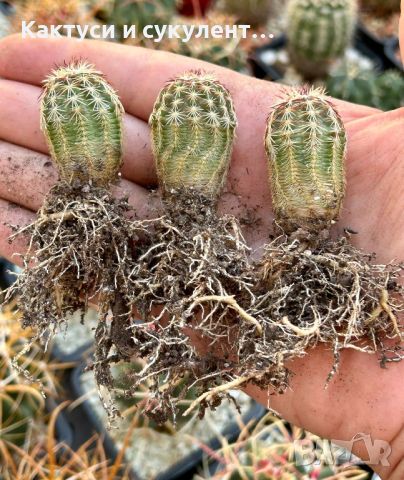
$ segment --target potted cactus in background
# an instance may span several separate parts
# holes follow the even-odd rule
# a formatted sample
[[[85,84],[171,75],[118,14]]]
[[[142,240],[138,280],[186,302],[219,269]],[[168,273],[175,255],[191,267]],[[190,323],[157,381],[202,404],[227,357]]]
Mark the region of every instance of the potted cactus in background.
[[[176,0],[177,11],[181,15],[188,17],[204,17],[208,11],[213,0]]]
[[[386,111],[392,110],[404,106],[404,76],[400,72],[391,70],[383,73],[377,73],[372,70],[365,70],[353,66],[346,66],[332,73],[326,81],[327,90],[330,96],[355,103],[374,107]]]
[[[98,6],[96,16],[106,24],[115,25],[118,39],[122,41],[123,29],[124,25],[136,25],[136,37],[140,38],[144,27],[148,25],[161,25],[171,23],[171,19],[176,12],[176,0],[107,0],[102,2]]]
[[[287,24],[286,29],[288,37],[288,49],[291,60],[296,69],[308,80],[326,76],[335,60],[343,56],[346,50],[351,43],[357,17],[357,9],[356,0],[290,0],[287,9]]]
[[[145,366],[145,361],[138,359],[128,363],[121,363],[111,368],[114,379],[114,402],[122,417],[114,421],[112,428],[107,430],[108,416],[100,400],[92,372],[86,371],[84,363],[73,371],[71,379],[72,390],[76,399],[70,407],[77,410],[80,417],[84,415],[90,422],[91,430],[87,432],[89,437],[96,432],[103,436],[106,453],[110,459],[116,459],[125,444],[125,461],[135,478],[144,479],[154,478],[165,479],[177,478],[181,475],[191,475],[202,459],[201,443],[209,444],[212,449],[220,446],[218,439],[224,435],[229,440],[235,439],[239,433],[239,415],[246,423],[261,416],[265,410],[242,392],[233,392],[241,408],[239,414],[232,402],[226,402],[214,411],[208,412],[202,421],[197,415],[182,415],[197,396],[197,388],[189,388],[179,402],[175,421],[168,420],[163,423],[157,423],[143,414],[143,408],[148,403],[153,406],[152,380],[145,380],[129,397],[125,394],[132,390],[133,379]],[[178,382],[176,394],[180,394],[190,379],[186,376]],[[131,431],[130,439],[127,438],[127,431]]]
[[[11,23],[10,18],[13,14],[14,13],[14,9],[12,5],[8,2],[4,1],[0,1],[0,38],[7,35],[11,32]]]
[[[225,38],[220,37],[203,39],[192,37],[186,42],[183,41],[185,33],[179,38],[164,38],[162,42],[158,43],[147,44],[154,48],[163,50],[197,59],[202,60],[238,71],[243,72],[247,72],[247,56],[240,42],[241,39],[237,37]],[[191,19],[184,17],[175,17],[171,20],[174,24],[187,25],[207,25],[211,26],[218,25],[233,25],[236,18],[212,12],[206,17],[202,19]]]
[[[225,440],[222,444],[222,448],[217,451],[211,451],[208,447],[204,448],[205,453],[203,470],[193,480],[308,480],[332,479],[369,480],[370,476],[368,472],[355,464],[355,458],[347,451],[310,433],[289,425],[267,413],[254,427],[246,425],[237,440],[229,445]]]
[[[55,397],[60,392],[63,373],[73,364],[59,363],[52,360],[48,353],[44,358],[42,349],[37,343],[31,344],[32,330],[21,328],[20,319],[21,315],[17,312],[15,302],[4,305],[0,314],[0,457],[1,461],[0,474],[4,475],[9,472],[14,480],[17,476],[17,468],[14,460],[15,454],[26,450],[30,444],[32,438],[40,438],[44,429],[44,420],[49,410],[56,408]],[[64,415],[60,415],[55,422],[58,436],[61,440],[69,442],[72,438]]]
[[[86,0],[28,0],[16,2],[16,8],[11,20],[13,32],[17,33],[21,32],[21,25],[22,21],[30,22],[35,20],[36,24],[31,29],[33,32],[40,25],[50,26],[65,25],[86,25],[96,23],[94,16],[95,10],[92,10]]]

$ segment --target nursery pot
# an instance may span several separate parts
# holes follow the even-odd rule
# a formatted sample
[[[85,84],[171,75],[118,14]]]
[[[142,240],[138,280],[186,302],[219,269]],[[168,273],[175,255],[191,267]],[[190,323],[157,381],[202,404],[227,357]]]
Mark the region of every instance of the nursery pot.
[[[84,372],[85,364],[82,364],[73,370],[70,379],[71,391],[76,398],[82,397],[86,399],[78,403],[75,413],[77,418],[83,418],[89,427],[86,432],[89,439],[96,432],[100,433],[104,440],[104,447],[108,456],[112,461],[116,458],[119,449],[116,444],[113,438],[107,429],[105,424],[96,412],[94,408],[94,404],[88,400],[88,393],[83,385],[82,377]],[[137,471],[132,467],[131,475],[135,479],[147,478],[147,480],[154,478],[157,480],[171,480],[190,479],[197,470],[203,458],[203,449],[198,447],[198,448],[185,455],[181,460],[169,467],[153,476],[142,476],[142,471]],[[242,416],[242,421],[244,424],[259,418],[267,411],[261,406],[251,399],[251,405]],[[240,432],[240,428],[236,421],[232,421],[219,434],[228,441],[232,441],[236,439]],[[222,445],[219,436],[214,436],[207,442],[204,441],[204,445],[208,448],[213,450],[217,449]],[[76,427],[83,433],[83,424],[80,420]],[[154,455],[148,452],[150,458]],[[134,441],[136,446],[136,435]],[[164,445],[160,447],[164,450]]]
[[[400,53],[400,47],[398,38],[394,38],[385,42],[384,50],[386,57],[390,63],[391,67],[390,68],[396,69],[404,73],[404,66],[401,60]]]
[[[254,76],[258,78],[274,81],[278,81],[282,79],[284,75],[283,71],[276,65],[270,62],[278,52],[287,48],[287,36],[282,34],[266,45],[259,47],[250,55],[249,60],[252,70]],[[353,45],[356,50],[366,57],[370,59],[373,64],[376,71],[382,72],[393,68],[397,68],[397,64],[393,63],[386,52],[386,48],[389,50],[385,43],[378,40],[371,35],[358,23],[355,33]]]

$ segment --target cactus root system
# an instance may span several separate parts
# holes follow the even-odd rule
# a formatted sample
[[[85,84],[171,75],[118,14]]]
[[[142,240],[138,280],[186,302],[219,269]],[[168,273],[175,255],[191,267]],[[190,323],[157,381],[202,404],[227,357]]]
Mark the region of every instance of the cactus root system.
[[[28,226],[17,231],[15,235],[26,235],[30,242],[29,251],[23,256],[24,268],[7,295],[17,294],[24,327],[37,327],[38,337],[46,337],[49,331],[54,331],[68,320],[69,315],[78,310],[85,312],[90,302],[98,301],[101,322],[106,322],[111,311],[113,316],[120,298],[124,298],[127,287],[134,242],[142,229],[139,223],[127,220],[129,205],[125,199],[116,199],[104,188],[82,183],[70,184],[60,181],[49,192],[34,222]]]
[[[258,279],[258,284],[262,290],[262,313],[277,330],[274,334],[283,339],[289,339],[288,349],[294,350],[293,356],[301,356],[311,348],[321,343],[329,345],[334,355],[334,365],[329,377],[328,382],[338,368],[340,350],[348,348],[370,353],[379,353],[382,364],[400,359],[403,352],[398,345],[403,333],[403,328],[399,323],[398,317],[404,306],[402,302],[403,289],[398,282],[403,269],[402,265],[380,265],[375,262],[375,255],[363,253],[351,244],[348,233],[337,240],[313,238],[309,233],[301,230],[289,236],[281,235],[268,244],[261,265],[261,273]],[[397,343],[396,348],[385,342],[385,338],[394,338]],[[260,352],[257,345],[257,355],[265,357],[266,351],[263,344]]]
[[[259,323],[250,315],[249,310],[254,301],[253,280],[248,259],[249,250],[241,234],[240,228],[235,218],[231,216],[218,217],[211,200],[195,190],[183,189],[165,197],[165,215],[153,222],[154,233],[150,248],[139,256],[130,278],[132,292],[139,292],[131,298],[145,322],[131,324],[133,347],[131,354],[146,359],[146,367],[136,378],[133,389],[147,378],[154,380],[154,396],[147,409],[150,415],[161,422],[173,413],[173,406],[178,396],[178,381],[186,374],[190,382],[183,387],[187,389],[193,382],[201,394],[220,381],[229,382],[235,379],[234,372],[240,369],[237,365],[237,351],[228,346],[242,333],[253,337],[261,334]],[[190,343],[190,338],[204,338],[209,345],[208,350],[199,351]]]

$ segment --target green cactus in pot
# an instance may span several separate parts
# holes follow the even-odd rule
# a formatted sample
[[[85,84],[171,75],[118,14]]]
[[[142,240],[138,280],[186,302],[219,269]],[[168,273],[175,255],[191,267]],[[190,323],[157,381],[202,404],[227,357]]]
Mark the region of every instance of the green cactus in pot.
[[[287,24],[286,29],[288,37],[288,49],[291,60],[296,69],[308,80],[326,76],[333,62],[344,54],[351,42],[356,22],[357,14],[356,0],[290,0],[287,9]]]

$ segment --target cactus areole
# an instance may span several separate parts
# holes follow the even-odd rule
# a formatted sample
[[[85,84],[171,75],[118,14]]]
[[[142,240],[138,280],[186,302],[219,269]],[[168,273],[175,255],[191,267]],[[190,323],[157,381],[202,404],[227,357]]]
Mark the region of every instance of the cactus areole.
[[[41,127],[44,133],[53,159],[57,166],[61,179],[70,182],[77,180],[82,182],[90,181],[97,186],[107,186],[116,180],[122,161],[122,120],[123,108],[116,93],[99,72],[90,65],[83,62],[75,62],[54,71],[44,82],[44,90],[41,101]]]
[[[229,92],[217,81],[212,76],[196,72],[189,72],[166,84],[159,94],[149,121],[152,131],[152,143],[159,181],[166,193],[178,189],[193,189],[206,196],[216,199],[224,184],[229,166],[235,129],[237,123],[233,105]]]
[[[275,106],[268,119],[265,140],[265,145],[269,161],[269,174],[276,220],[288,232],[301,227],[310,231],[326,228],[338,218],[345,192],[345,175],[346,133],[341,119],[330,102],[319,89],[290,91],[285,100]]]

